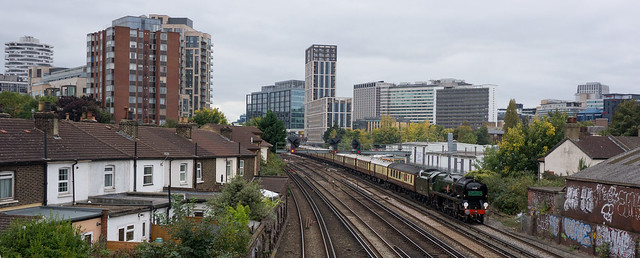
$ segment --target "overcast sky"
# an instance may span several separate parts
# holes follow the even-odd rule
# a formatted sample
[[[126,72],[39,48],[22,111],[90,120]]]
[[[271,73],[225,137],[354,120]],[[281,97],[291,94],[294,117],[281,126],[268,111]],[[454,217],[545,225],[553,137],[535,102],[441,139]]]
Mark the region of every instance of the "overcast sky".
[[[527,107],[534,107],[547,98],[573,100],[577,85],[587,82],[598,81],[610,86],[612,93],[640,93],[640,1],[528,1],[404,1],[375,0],[361,1],[328,0],[320,1],[115,1],[19,1],[3,0],[0,6],[0,43],[16,41],[23,35],[33,36],[54,47],[54,66],[74,67],[86,64],[86,34],[108,28],[114,19],[129,15],[165,14],[174,17],[187,17],[193,20],[195,29],[211,34],[214,42],[213,94],[215,107],[219,107],[232,122],[245,112],[245,95],[277,81],[293,79],[304,80],[304,50],[312,44],[334,44],[338,46],[337,93],[338,97],[352,97],[354,84],[382,80],[395,83],[447,78],[462,79],[471,84],[497,84],[497,103],[502,109],[512,97]],[[4,73],[4,57],[0,69]]]

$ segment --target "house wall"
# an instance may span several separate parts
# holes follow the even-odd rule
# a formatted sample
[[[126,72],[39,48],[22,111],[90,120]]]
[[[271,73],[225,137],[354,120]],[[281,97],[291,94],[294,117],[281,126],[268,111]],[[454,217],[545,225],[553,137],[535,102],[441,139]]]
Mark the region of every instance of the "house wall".
[[[478,152],[478,156],[463,155],[446,153],[447,152],[429,152],[426,148],[420,147],[413,147],[411,151],[411,156],[408,162],[432,167],[436,167],[444,170],[448,170],[453,172],[466,173],[475,169],[475,164],[483,159],[482,152]]]
[[[151,211],[146,211],[137,213],[114,217],[109,215],[108,226],[107,241],[119,241],[119,228],[125,228],[125,235],[127,226],[132,225],[134,226],[134,237],[133,242],[138,242],[147,241],[149,238],[151,223],[150,225],[152,215]],[[143,222],[145,225],[145,231],[143,237],[142,227]]]
[[[547,155],[544,159],[544,163],[541,163],[539,170],[541,176],[546,171],[553,172],[555,175],[564,176],[572,175],[578,171],[579,160],[582,158],[587,166],[593,166],[603,161],[601,160],[593,160],[581,150],[571,141],[566,141],[559,146]]]
[[[27,205],[32,204],[42,204],[44,201],[44,186],[45,170],[43,164],[38,164],[36,165],[4,165],[0,166],[0,172],[8,171],[13,172],[14,184],[13,186],[14,196],[15,197],[11,200],[0,201],[0,209]]]
[[[79,163],[80,169],[76,169],[76,201],[86,200],[90,196],[118,193],[122,193],[132,191],[132,176],[133,172],[132,161],[128,160],[117,160],[115,161],[92,161]],[[105,167],[112,166],[116,169],[114,169],[113,183],[114,187],[105,188]],[[56,175],[58,170],[54,170]],[[87,178],[86,182],[83,178]],[[86,169],[87,166],[89,170]],[[88,179],[86,176],[88,174]]]
[[[252,164],[255,164],[256,158],[253,157],[251,158],[244,157],[239,159],[244,160],[244,178],[247,180],[251,180],[255,175],[256,177],[258,172],[255,171],[255,166]],[[238,165],[238,170],[239,168],[239,163]]]
[[[196,162],[202,162],[202,172],[203,176],[202,181],[196,183],[196,190],[203,191],[217,191],[219,188],[219,184],[216,183],[216,159],[203,159]]]
[[[220,158],[216,159],[216,182],[223,184],[231,181],[232,178],[234,178],[237,172],[237,158],[235,157],[229,157],[227,158]],[[228,177],[226,174],[226,162],[227,160],[231,161],[231,169],[230,174]]]
[[[597,255],[597,248],[606,243],[610,244],[610,257],[636,257],[640,249],[640,189],[627,187],[589,182],[576,181],[568,179],[566,186],[566,192],[558,192],[553,196],[542,194],[533,194],[529,190],[529,211],[523,221],[523,228],[531,234],[552,239],[556,242]]]
[[[171,172],[171,187],[179,188],[192,188],[193,186],[194,169],[193,164],[193,159],[178,159],[170,161],[169,160],[165,161],[163,166],[164,168],[164,186],[169,186],[169,176]],[[180,182],[180,164],[183,163],[187,164],[186,175],[185,181]],[[171,171],[169,169],[169,164],[171,167]]]
[[[137,163],[137,180],[136,178],[137,189],[135,189],[139,192],[162,192],[163,188],[165,184],[164,168],[164,164],[162,160],[138,160]],[[149,185],[144,185],[144,168],[147,166],[153,166],[153,183]],[[131,192],[133,189],[133,169],[130,175],[131,175]],[[130,161],[131,167],[133,167],[133,161]]]
[[[71,224],[74,226],[79,226],[83,235],[89,233],[92,235],[92,242],[95,242],[94,243],[100,239],[101,233],[101,219],[99,216],[98,218],[90,219],[82,221],[74,222]]]

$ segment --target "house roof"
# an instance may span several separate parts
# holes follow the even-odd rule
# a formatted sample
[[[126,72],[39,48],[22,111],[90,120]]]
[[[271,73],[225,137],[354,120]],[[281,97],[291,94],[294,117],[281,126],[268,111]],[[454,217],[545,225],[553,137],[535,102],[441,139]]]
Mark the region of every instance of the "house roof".
[[[50,148],[48,156],[52,160],[89,160],[112,159],[126,159],[130,157],[126,153],[105,144],[97,144],[97,139],[90,134],[75,127],[76,122],[61,120],[59,122],[59,137],[54,137],[48,141]]]
[[[616,155],[596,165],[578,172],[568,177],[567,180],[589,181],[631,186],[636,187],[640,186],[640,177],[637,176],[640,174],[640,147],[630,151]]]
[[[94,209],[86,208],[70,207],[48,206],[40,206],[38,207],[33,207],[21,209],[6,211],[3,213],[10,215],[33,216],[41,216],[45,218],[61,219],[65,220],[69,220],[73,222],[80,221],[101,217],[102,213],[102,209]]]
[[[193,129],[192,134],[192,141],[198,143],[198,156],[201,156],[199,151],[206,151],[214,156],[220,157],[239,156],[256,156],[252,151],[248,150],[246,145],[240,143],[240,145],[236,142],[231,141],[214,132],[206,130],[197,129]]]
[[[286,195],[286,191],[287,187],[288,177],[260,177],[258,179],[263,189],[278,193],[282,196]]]
[[[176,134],[175,129],[171,128],[165,128],[146,126],[138,126],[138,138],[154,149],[160,151],[161,153],[168,152],[170,158],[193,158],[195,154],[195,144],[190,140]],[[200,153],[199,151],[198,156],[206,156],[210,153]]]
[[[640,137],[618,136],[585,136],[576,141],[569,138],[565,138],[557,144],[549,151],[547,152],[547,156],[564,143],[568,141],[574,144],[588,156],[592,159],[607,159],[619,154],[640,146]]]
[[[17,162],[40,161],[44,160],[44,155],[43,132],[34,128],[34,122],[29,120],[20,119],[0,118],[0,147],[0,163]]]
[[[200,129],[210,129],[218,133],[219,133],[221,129],[227,127],[232,130],[231,140],[236,142],[240,142],[242,146],[248,146],[247,148],[251,150],[256,150],[262,147],[271,147],[272,145],[260,138],[264,133],[254,126],[236,126],[216,124],[207,124]],[[261,143],[259,145],[255,143]]]
[[[163,157],[162,152],[153,148],[144,142],[136,139],[132,139],[119,132],[119,129],[115,125],[94,123],[71,123],[74,127],[91,135],[100,142],[124,153],[129,157],[136,155],[135,144],[136,140],[138,142],[137,151],[137,156],[140,158],[154,158]]]

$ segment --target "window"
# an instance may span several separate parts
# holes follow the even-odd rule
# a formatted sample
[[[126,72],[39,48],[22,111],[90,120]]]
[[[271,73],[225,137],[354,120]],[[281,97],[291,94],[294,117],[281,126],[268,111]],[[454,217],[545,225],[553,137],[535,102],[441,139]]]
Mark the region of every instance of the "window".
[[[239,163],[239,175],[244,176],[244,160],[240,160]]]
[[[196,172],[196,178],[198,182],[202,182],[203,181],[202,178],[202,163],[200,162],[197,163]]]
[[[106,166],[104,170],[104,187],[107,188],[114,188],[114,181],[113,183],[114,175],[114,166]]]
[[[180,173],[179,175],[181,184],[186,182],[186,178],[187,164],[185,163],[181,163],[180,166]]]
[[[0,201],[5,200],[12,200],[14,197],[14,173],[12,172],[6,171],[2,171],[4,172],[0,172]]]
[[[134,239],[134,225],[129,225],[125,227],[127,228],[119,228],[118,235],[118,241],[133,241]]]
[[[226,174],[227,180],[231,175],[231,161],[226,161]]]
[[[58,192],[61,193],[68,193],[69,191],[68,185],[69,181],[69,168],[61,168],[59,169],[58,188]]]
[[[152,185],[153,183],[153,166],[145,166],[144,169],[143,184],[146,185]]]
[[[146,231],[145,233],[146,229],[146,224],[147,223],[143,222],[142,227],[142,235],[143,237],[146,235]]]

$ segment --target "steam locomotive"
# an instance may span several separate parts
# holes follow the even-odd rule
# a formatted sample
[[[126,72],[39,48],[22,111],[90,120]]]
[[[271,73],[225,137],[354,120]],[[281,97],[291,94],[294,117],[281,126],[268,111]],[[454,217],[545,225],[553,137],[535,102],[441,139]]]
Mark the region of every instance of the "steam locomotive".
[[[483,223],[489,205],[487,199],[488,189],[486,185],[473,178],[434,169],[426,169],[410,164],[394,163],[369,156],[353,154],[333,153],[306,153],[305,156],[331,163],[355,172],[364,178],[384,185],[389,188],[409,195],[411,198],[429,205],[447,214],[468,222],[473,221]]]

